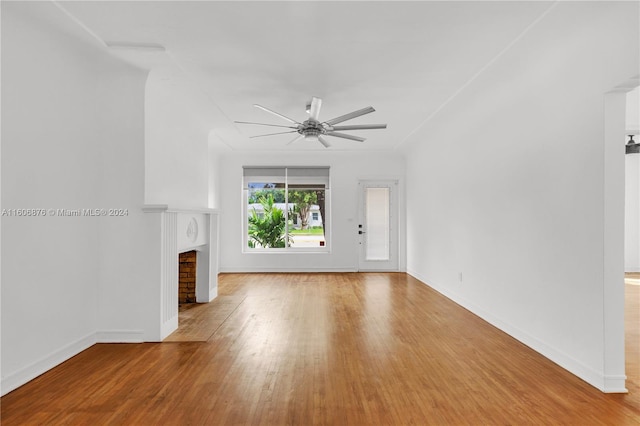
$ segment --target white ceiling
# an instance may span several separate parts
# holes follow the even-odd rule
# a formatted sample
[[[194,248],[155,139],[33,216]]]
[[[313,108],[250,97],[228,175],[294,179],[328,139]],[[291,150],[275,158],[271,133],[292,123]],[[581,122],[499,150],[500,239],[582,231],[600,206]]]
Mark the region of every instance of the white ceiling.
[[[303,141],[291,146],[285,145],[297,135],[288,134],[249,140],[250,135],[273,132],[275,128],[234,124],[236,120],[287,125],[284,121],[252,106],[261,104],[299,121],[306,120],[305,104],[313,95],[323,99],[320,118],[325,120],[371,105],[376,112],[341,124],[388,123],[388,129],[344,132],[368,138],[364,143],[330,137],[333,150],[361,149],[388,150],[396,148],[437,115],[437,111],[549,8],[549,2],[261,2],[165,1],[115,2],[84,1],[80,2],[58,2],[58,6],[70,15],[69,25],[82,26],[104,43],[149,44],[165,46],[166,52],[111,50],[144,67],[154,67],[165,74],[166,84],[177,84],[186,78],[205,92],[212,105],[209,111],[201,112],[218,137],[234,149],[309,149]],[[311,149],[325,149],[318,144]]]

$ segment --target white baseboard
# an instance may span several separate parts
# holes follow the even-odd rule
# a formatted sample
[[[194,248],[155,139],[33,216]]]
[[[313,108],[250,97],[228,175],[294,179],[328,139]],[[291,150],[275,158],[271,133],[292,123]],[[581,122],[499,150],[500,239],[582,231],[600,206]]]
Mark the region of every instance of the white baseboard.
[[[144,330],[100,330],[96,332],[96,343],[140,343],[144,342]]]
[[[0,395],[4,395],[23,385],[72,357],[92,346],[96,343],[96,333],[91,333],[61,348],[16,372],[10,374],[2,379],[0,383]]]
[[[604,386],[602,390],[606,393],[629,393],[625,386],[625,382],[627,377],[625,375],[617,376],[610,375],[608,376],[604,376]]]
[[[353,268],[320,268],[298,267],[293,268],[289,267],[284,268],[275,266],[276,267],[228,267],[220,268],[219,273],[342,273],[357,272],[357,269]]]
[[[566,370],[603,392],[614,393],[625,393],[624,377],[616,376],[605,377],[603,373],[595,370],[550,345],[484,310],[457,294],[414,271],[409,270],[407,273],[446,297],[522,343],[526,345]]]
[[[172,318],[165,322],[161,325],[160,336],[159,342],[163,340],[172,333],[178,328],[178,316],[176,312],[176,315]]]
[[[216,298],[217,298],[218,294],[218,287],[217,282],[214,287],[210,288],[209,293],[209,298],[210,298],[208,302],[210,302]]]
[[[144,342],[144,330],[102,330],[87,335],[61,348],[20,370],[2,378],[0,385],[0,395],[4,395],[14,390],[69,359],[97,343],[139,343]]]
[[[633,267],[625,267],[625,272],[639,273],[640,271],[640,266],[637,266]]]

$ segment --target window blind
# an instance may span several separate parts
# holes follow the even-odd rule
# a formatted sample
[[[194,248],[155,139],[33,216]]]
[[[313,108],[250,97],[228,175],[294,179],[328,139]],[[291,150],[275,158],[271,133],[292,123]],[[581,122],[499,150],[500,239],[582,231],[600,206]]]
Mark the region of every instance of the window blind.
[[[243,169],[243,184],[244,188],[249,188],[249,183],[265,183],[282,184],[286,183],[293,187],[304,188],[302,187],[312,188],[321,187],[319,188],[329,189],[329,167],[255,167],[245,166]]]

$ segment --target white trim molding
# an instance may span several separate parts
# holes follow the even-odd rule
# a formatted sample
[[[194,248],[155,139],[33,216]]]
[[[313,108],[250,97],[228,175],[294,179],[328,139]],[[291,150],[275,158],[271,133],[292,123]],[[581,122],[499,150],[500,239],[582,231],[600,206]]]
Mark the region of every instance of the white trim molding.
[[[625,386],[625,384],[627,377],[626,375],[620,375],[616,376],[612,375],[604,375],[604,382],[603,387],[601,390],[605,393],[629,393]]]
[[[100,330],[96,332],[96,343],[141,343],[145,341],[144,336],[144,330]]]
[[[162,340],[178,328],[178,237],[177,233],[178,219],[178,214],[171,212],[165,212],[162,217],[161,257],[160,261],[161,271],[161,282],[160,295],[161,305],[160,340]]]
[[[301,267],[297,268],[285,267],[262,267],[258,266],[254,267],[249,267],[243,266],[241,267],[221,267],[219,272],[222,273],[348,273],[357,272],[357,268],[317,268]]]

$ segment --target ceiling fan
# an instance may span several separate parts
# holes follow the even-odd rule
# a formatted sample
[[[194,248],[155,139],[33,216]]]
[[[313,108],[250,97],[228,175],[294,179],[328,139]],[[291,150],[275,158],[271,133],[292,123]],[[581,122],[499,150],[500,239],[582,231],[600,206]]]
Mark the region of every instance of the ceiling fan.
[[[318,119],[322,101],[320,98],[312,97],[312,99],[306,106],[306,111],[309,115],[309,118],[301,123],[258,104],[254,104],[254,106],[279,117],[291,123],[291,126],[240,121],[235,121],[236,123],[258,125],[288,128],[293,130],[253,136],[249,137],[252,138],[298,132],[300,134],[294,139],[287,144],[291,144],[303,138],[308,141],[318,141],[327,148],[331,146],[330,142],[323,136],[332,136],[362,142],[366,139],[361,137],[338,132],[346,130],[385,129],[388,125],[382,124],[349,125],[339,126],[335,126],[337,124],[376,111],[371,106],[322,122]]]

